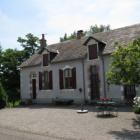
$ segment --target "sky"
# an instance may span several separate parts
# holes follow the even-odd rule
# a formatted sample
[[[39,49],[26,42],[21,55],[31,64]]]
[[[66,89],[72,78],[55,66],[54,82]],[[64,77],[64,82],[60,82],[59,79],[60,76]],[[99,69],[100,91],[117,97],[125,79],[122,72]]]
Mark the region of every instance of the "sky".
[[[111,27],[113,29],[134,24],[140,23],[140,0],[0,0],[0,43],[3,49],[14,48],[21,49],[20,45],[17,41],[18,36],[23,37],[28,33],[32,33],[40,38],[42,33],[46,34],[47,44],[50,44],[59,42],[59,38],[63,36],[65,33],[69,34],[74,31],[81,30],[88,30],[90,26],[95,24],[100,25],[100,24],[107,25],[109,24]]]

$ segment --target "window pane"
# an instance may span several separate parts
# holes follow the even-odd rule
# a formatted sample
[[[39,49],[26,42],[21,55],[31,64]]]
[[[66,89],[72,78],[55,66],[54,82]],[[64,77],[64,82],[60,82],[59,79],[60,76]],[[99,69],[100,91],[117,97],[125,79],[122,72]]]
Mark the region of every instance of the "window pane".
[[[46,70],[44,73],[44,88],[47,89],[49,88],[49,74]]]
[[[65,88],[67,89],[71,89],[72,87],[71,82],[71,78],[70,77],[66,77],[65,80]]]
[[[64,77],[72,77],[72,74],[71,69],[68,69],[64,70]]]

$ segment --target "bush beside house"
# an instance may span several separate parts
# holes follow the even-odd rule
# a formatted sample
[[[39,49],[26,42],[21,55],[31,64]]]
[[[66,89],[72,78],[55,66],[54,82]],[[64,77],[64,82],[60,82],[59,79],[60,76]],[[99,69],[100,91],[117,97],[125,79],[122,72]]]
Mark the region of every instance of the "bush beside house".
[[[133,110],[136,114],[140,114],[140,97],[135,97],[134,100]]]
[[[5,107],[6,106],[7,96],[5,91],[1,83],[0,84],[0,109]]]

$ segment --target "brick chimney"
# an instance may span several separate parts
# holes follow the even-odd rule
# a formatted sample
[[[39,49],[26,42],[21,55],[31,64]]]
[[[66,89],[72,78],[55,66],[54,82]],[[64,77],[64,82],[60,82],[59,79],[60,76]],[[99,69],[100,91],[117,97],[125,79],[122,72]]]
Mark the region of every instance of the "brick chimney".
[[[80,38],[84,36],[83,30],[78,30],[77,33],[77,39],[82,39]]]
[[[46,35],[42,34],[42,38],[40,40],[40,45],[42,49],[46,47],[47,46],[45,38],[45,36]]]

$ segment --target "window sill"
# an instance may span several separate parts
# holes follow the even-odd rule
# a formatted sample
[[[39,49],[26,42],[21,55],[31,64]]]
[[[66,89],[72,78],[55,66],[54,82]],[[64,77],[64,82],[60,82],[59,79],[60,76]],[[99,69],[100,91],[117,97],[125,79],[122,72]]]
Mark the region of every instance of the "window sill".
[[[77,89],[59,89],[62,91],[75,91]]]
[[[43,90],[39,90],[42,91],[52,91],[54,89],[41,89]]]

